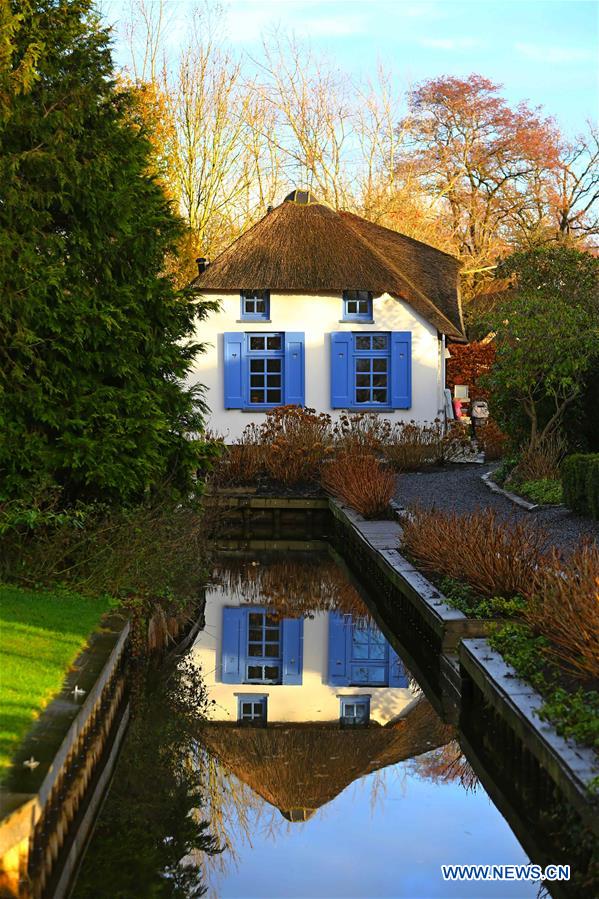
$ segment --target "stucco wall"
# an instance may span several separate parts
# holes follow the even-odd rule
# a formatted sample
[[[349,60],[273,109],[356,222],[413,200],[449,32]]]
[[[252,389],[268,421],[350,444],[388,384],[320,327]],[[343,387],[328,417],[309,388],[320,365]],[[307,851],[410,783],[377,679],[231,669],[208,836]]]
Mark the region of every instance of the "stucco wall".
[[[237,696],[242,693],[268,695],[268,722],[301,722],[338,720],[340,707],[339,696],[366,694],[371,696],[370,707],[371,719],[384,724],[397,716],[413,698],[410,688],[364,687],[348,687],[330,686],[325,682],[328,660],[328,613],[316,613],[314,619],[304,619],[303,666],[302,686],[220,683],[223,607],[243,605],[239,600],[215,587],[208,592],[206,599],[206,624],[193,646],[192,657],[201,668],[210,698],[216,700],[209,716],[215,720],[236,722],[237,718]]]
[[[266,415],[262,412],[246,412],[224,408],[223,353],[223,333],[227,331],[299,331],[305,333],[305,405],[330,413],[335,419],[341,414],[340,410],[332,411],[330,407],[330,333],[334,331],[410,331],[412,335],[412,406],[410,410],[387,411],[381,413],[392,419],[432,421],[443,408],[441,376],[440,347],[436,329],[402,301],[387,297],[373,298],[374,325],[342,322],[342,294],[298,295],[287,293],[270,293],[270,323],[240,322],[240,293],[206,291],[205,297],[220,300],[221,309],[199,325],[197,338],[208,345],[207,352],[196,359],[190,382],[204,384],[207,389],[207,401],[210,408],[209,426],[229,440],[237,439],[250,421],[262,422]]]

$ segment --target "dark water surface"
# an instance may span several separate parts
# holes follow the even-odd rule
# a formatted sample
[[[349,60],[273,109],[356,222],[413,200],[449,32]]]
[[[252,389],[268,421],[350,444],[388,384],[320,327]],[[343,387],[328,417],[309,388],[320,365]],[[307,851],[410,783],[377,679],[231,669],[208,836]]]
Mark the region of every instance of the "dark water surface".
[[[440,864],[526,864],[528,857],[464,759],[452,728],[441,721],[374,624],[356,587],[332,557],[288,553],[268,556],[232,555],[219,561],[207,598],[205,627],[180,665],[140,680],[133,692],[133,720],[112,786],[89,847],[73,895],[77,899],[200,896],[270,899],[298,896],[305,899],[397,897],[403,899],[537,897],[539,885],[525,882],[444,882]]]

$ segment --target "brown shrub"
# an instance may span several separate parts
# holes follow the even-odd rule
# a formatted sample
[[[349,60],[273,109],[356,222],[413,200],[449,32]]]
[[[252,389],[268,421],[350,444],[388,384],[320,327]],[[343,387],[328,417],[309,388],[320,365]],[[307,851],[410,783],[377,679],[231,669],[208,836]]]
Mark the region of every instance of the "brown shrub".
[[[417,508],[411,510],[403,523],[403,546],[424,571],[442,574],[468,583],[482,595],[512,597],[517,594],[526,595],[534,572],[545,559],[544,553],[547,537],[542,531],[526,523],[513,520],[504,523],[490,510],[478,510],[470,514],[430,511]]]
[[[416,470],[430,464],[442,464],[453,461],[470,441],[462,426],[457,423],[450,423],[446,429],[439,419],[433,422],[420,424],[413,421],[396,423],[391,430],[386,442],[382,447],[382,452],[385,458],[396,470],[405,471]]]
[[[217,486],[241,486],[254,483],[258,477],[264,470],[264,460],[265,452],[258,426],[253,423],[245,427],[241,438],[229,446],[223,445],[223,453],[210,478],[210,482]]]
[[[484,426],[478,428],[476,436],[480,448],[485,454],[486,461],[494,461],[502,458],[508,446],[508,437],[499,427],[494,419],[489,418]]]
[[[396,477],[392,470],[385,466],[373,454],[352,452],[339,454],[323,468],[321,478],[322,486],[329,492],[338,497],[368,519],[388,518],[390,501],[395,491]]]
[[[560,466],[567,452],[567,442],[561,434],[556,432],[540,439],[525,449],[522,454],[517,466],[512,472],[510,479],[515,482],[523,482],[539,480],[559,480],[560,474]]]
[[[378,454],[390,439],[392,428],[391,422],[377,413],[365,413],[345,414],[341,415],[333,430],[335,446],[339,453],[357,451]]]
[[[566,663],[568,668],[576,677],[599,679],[599,547],[594,543],[583,543],[566,561],[554,550],[546,564],[534,573],[529,590],[529,601],[525,613],[525,618],[535,631],[550,640],[546,650],[548,655]]]
[[[267,474],[274,480],[286,486],[317,481],[322,464],[332,451],[331,417],[324,413],[318,414],[312,409],[295,406],[282,406],[268,412],[266,420],[259,428],[260,438],[264,446],[264,463]]]

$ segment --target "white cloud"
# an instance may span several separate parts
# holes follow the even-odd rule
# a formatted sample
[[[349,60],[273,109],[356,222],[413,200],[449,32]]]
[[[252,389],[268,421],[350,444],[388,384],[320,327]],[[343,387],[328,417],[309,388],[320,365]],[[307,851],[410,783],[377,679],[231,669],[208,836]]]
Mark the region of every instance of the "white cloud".
[[[299,2],[270,2],[270,0],[233,0],[227,6],[228,36],[231,41],[241,43],[259,40],[262,33],[270,27],[277,26],[292,30],[302,37],[346,37],[363,33],[367,27],[362,4],[356,5],[360,12],[352,12],[351,8],[337,3],[320,3],[303,0]]]
[[[469,49],[483,46],[483,42],[477,39],[466,37],[460,38],[423,38],[418,41],[419,45],[426,48],[452,51]]]
[[[514,43],[514,49],[524,57],[530,60],[538,62],[559,64],[572,62],[585,61],[591,59],[591,53],[587,50],[576,48],[546,46],[530,43]]]

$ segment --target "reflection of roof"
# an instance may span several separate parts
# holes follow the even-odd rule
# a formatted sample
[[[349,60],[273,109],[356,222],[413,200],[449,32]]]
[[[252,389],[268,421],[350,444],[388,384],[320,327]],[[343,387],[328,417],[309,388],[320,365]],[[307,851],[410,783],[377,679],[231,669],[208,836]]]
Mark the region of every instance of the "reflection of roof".
[[[208,724],[202,730],[201,739],[208,751],[237,777],[270,804],[278,808],[286,819],[293,822],[307,820],[314,811],[332,800],[354,781],[370,773],[424,753],[448,742],[453,731],[439,719],[426,699],[422,698],[407,709],[404,717],[384,727],[373,725],[363,729],[340,729],[339,725],[313,723],[273,725],[263,728],[242,727],[225,724]]]
[[[289,199],[271,211],[241,236],[195,279],[193,286],[201,290],[238,290],[250,288],[311,292],[362,289],[401,297],[440,331],[456,338],[464,336],[457,291],[459,263],[457,259],[435,248],[346,212],[337,212],[309,197],[309,202],[294,201]]]

